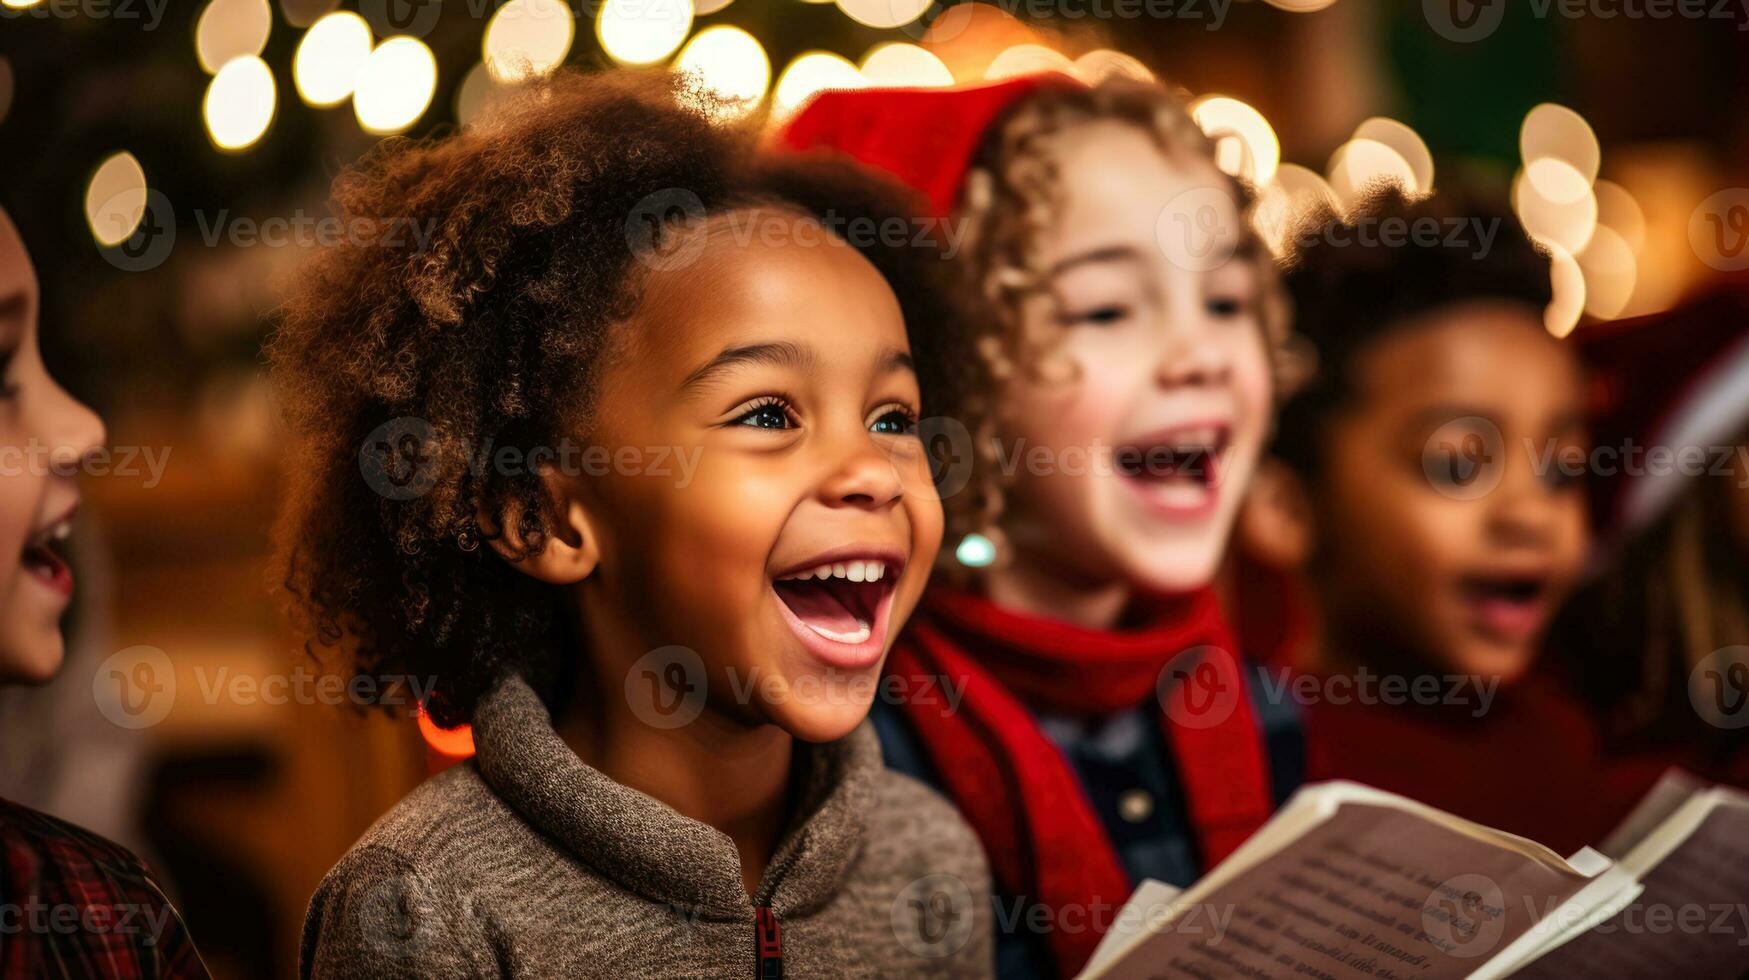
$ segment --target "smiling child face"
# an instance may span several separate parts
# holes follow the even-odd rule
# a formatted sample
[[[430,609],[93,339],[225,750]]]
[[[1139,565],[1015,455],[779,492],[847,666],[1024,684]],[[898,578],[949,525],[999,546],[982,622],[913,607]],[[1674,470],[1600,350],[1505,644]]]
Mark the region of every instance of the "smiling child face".
[[[1038,552],[1052,567],[1096,581],[1120,580],[1147,591],[1178,591],[1207,584],[1220,561],[1230,527],[1263,443],[1271,402],[1271,376],[1257,308],[1258,274],[1239,254],[1208,267],[1161,245],[1161,229],[1214,228],[1219,236],[1234,236],[1241,223],[1229,184],[1206,160],[1163,153],[1151,136],[1128,124],[1101,120],[1063,133],[1055,149],[1063,196],[1060,213],[1040,244],[1051,272],[1048,291],[1023,311],[1029,334],[1061,336],[1047,359],[1072,373],[1014,383],[1007,394],[1006,452],[1016,452],[1021,464],[1013,477],[1007,531],[1019,549]],[[1035,447],[1046,449],[1049,461],[1042,469],[1026,462]],[[1203,246],[1231,254],[1237,239],[1221,239]]]
[[[55,550],[68,533],[79,496],[74,478],[78,462],[105,440],[101,420],[65,392],[48,373],[37,346],[38,287],[34,269],[9,218],[0,211],[0,448],[9,456],[0,467],[0,682],[43,683],[55,673],[64,655],[59,622],[72,594],[73,579],[64,560]]]
[[[1314,508],[1317,539],[1310,579],[1323,593],[1337,639],[1384,640],[1448,671],[1514,679],[1530,666],[1546,621],[1575,579],[1587,544],[1583,486],[1556,463],[1583,450],[1582,384],[1574,358],[1543,330],[1539,310],[1505,302],[1479,302],[1445,309],[1394,332],[1356,356],[1352,405],[1332,418]]]
[[[873,264],[817,224],[785,212],[759,210],[730,216],[750,237],[711,221],[698,260],[685,268],[650,273],[621,349],[603,372],[588,440],[595,445],[650,455],[666,446],[697,469],[685,476],[671,459],[664,474],[617,472],[578,487],[600,536],[601,562],[581,588],[594,591],[596,608],[623,607],[634,653],[670,644],[696,651],[706,667],[710,706],[748,723],[771,722],[810,742],[841,738],[865,717],[892,637],[917,603],[940,542],[943,516],[914,427],[921,398],[898,300]]]

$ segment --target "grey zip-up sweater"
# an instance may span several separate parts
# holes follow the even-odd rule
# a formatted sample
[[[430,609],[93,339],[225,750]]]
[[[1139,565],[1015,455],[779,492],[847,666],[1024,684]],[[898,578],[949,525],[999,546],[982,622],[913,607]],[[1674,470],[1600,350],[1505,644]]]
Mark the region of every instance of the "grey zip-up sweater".
[[[426,781],[373,826],[324,878],[307,912],[299,964],[304,977],[600,976],[676,980],[696,977],[989,976],[993,970],[991,885],[979,842],[951,805],[918,782],[883,768],[876,738],[867,722],[839,743],[802,747],[801,822],[783,837],[754,897],[745,892],[736,848],[729,837],[585,765],[557,736],[543,703],[525,681],[512,677],[481,702],[474,719],[475,759]]]

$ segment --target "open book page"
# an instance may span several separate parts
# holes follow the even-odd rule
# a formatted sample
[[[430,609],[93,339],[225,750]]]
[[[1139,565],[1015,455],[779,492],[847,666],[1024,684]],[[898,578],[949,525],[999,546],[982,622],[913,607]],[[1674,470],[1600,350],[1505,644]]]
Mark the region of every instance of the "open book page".
[[[1182,889],[1154,879],[1145,879],[1135,890],[1083,969],[1084,973],[1096,972],[1115,961],[1129,942],[1158,928],[1171,916],[1176,900],[1182,893]]]
[[[1120,979],[1181,977],[1452,978],[1494,974],[1550,940],[1543,921],[1583,921],[1583,914],[1553,915],[1558,910],[1587,909],[1621,889],[1624,881],[1601,882],[1595,872],[1608,863],[1599,858],[1591,869],[1579,870],[1538,844],[1475,825],[1405,799],[1351,784],[1334,783],[1305,788],[1264,828],[1218,868],[1177,899],[1175,916],[1152,934],[1132,941],[1111,961],[1084,975]]]
[[[1690,797],[1706,788],[1708,783],[1677,767],[1666,771],[1655,785],[1597,849],[1612,858],[1620,859],[1654,831],[1687,802]]]
[[[1652,976],[1695,978],[1735,978],[1749,970],[1749,804],[1730,790],[1706,790],[1694,796],[1622,859],[1621,866],[1639,875],[1643,888],[1631,903],[1601,923],[1544,954],[1516,975],[1531,978],[1566,978]]]

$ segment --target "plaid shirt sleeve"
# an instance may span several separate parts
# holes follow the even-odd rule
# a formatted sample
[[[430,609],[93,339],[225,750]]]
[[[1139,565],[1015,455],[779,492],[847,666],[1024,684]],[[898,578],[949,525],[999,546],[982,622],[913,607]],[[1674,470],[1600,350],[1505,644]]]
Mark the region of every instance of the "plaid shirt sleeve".
[[[205,978],[209,976],[187,934],[184,924],[148,869],[128,850],[68,823],[0,799],[0,980],[35,978]]]

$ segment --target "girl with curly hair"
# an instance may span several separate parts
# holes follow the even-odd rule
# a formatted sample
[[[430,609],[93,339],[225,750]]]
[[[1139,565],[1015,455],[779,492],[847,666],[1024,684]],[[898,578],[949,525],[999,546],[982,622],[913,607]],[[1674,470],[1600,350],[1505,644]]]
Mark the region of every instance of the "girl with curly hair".
[[[934,587],[888,665],[895,677],[946,675],[964,691],[956,711],[917,701],[875,713],[889,764],[946,790],[967,816],[988,850],[1006,919],[998,922],[998,973],[1004,976],[1072,975],[1082,968],[1134,885],[1146,877],[1186,886],[1259,827],[1298,773],[1298,735],[1292,713],[1249,686],[1211,588],[1234,518],[1268,431],[1286,325],[1269,256],[1245,219],[1250,193],[1215,167],[1212,147],[1174,95],[1156,84],[1114,79],[1093,87],[1048,74],[962,89],[827,93],[792,122],[782,137],[793,150],[831,149],[890,171],[928,196],[933,213],[955,223],[965,244],[954,260],[964,292],[974,300],[978,381],[955,411],[963,491],[944,500],[960,563],[946,568],[952,581]],[[1271,786],[1266,738],[1282,760]]]
[[[942,514],[915,423],[953,379],[927,248],[894,248],[890,222],[908,207],[850,168],[766,162],[738,129],[713,121],[708,100],[662,74],[559,74],[476,125],[438,142],[394,144],[336,180],[334,199],[349,229],[428,228],[429,236],[358,234],[317,256],[270,346],[273,369],[298,450],[278,548],[285,585],[316,643],[343,647],[361,672],[420,691],[436,720],[472,722],[476,758],[427,781],[374,826],[326,877],[309,908],[301,954],[304,976],[499,975],[747,977],[795,975],[988,974],[991,957],[987,874],[976,838],[946,802],[912,779],[885,770],[866,717],[891,640],[917,603],[940,541]]]

